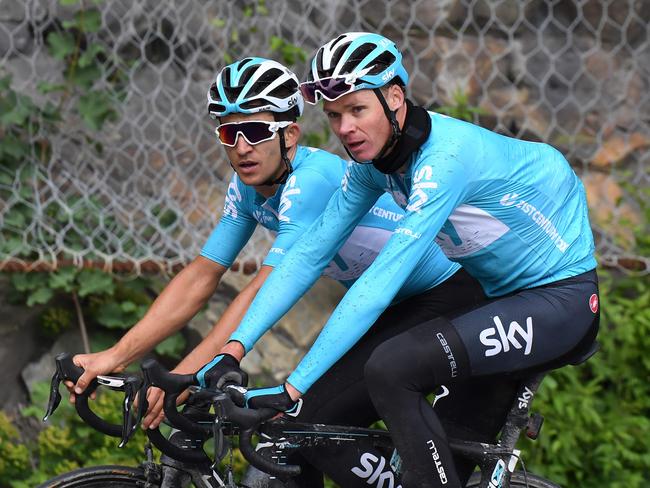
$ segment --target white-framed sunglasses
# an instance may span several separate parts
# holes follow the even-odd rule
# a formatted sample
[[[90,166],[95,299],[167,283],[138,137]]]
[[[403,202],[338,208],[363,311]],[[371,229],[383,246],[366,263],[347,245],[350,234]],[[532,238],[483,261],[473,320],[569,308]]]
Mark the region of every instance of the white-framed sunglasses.
[[[360,78],[364,76],[372,70],[374,66],[371,66],[362,70],[344,75],[328,77],[313,81],[301,83],[299,87],[301,93],[305,101],[311,104],[315,104],[321,99],[325,99],[329,101],[334,101],[343,96],[354,91],[356,87],[355,82]]]
[[[292,124],[294,122],[286,121],[242,121],[240,122],[232,122],[221,124],[215,129],[215,133],[221,143],[226,146],[233,147],[237,144],[237,140],[240,133],[250,145],[255,145],[273,139],[279,130]]]

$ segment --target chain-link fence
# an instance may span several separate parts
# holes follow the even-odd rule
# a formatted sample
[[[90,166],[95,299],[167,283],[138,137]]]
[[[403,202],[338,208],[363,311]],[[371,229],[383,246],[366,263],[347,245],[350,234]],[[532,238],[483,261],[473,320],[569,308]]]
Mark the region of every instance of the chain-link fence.
[[[475,122],[505,134],[552,143],[567,156],[587,187],[600,258],[605,264],[647,272],[650,262],[638,242],[646,222],[650,151],[650,2],[635,0],[530,0],[526,1],[422,0],[399,2],[388,0],[273,0],[196,2],[189,0],[104,1],[0,0],[0,85],[3,95],[0,117],[0,228],[0,267],[29,269],[71,263],[142,272],[150,267],[172,269],[194,258],[220,214],[231,169],[213,135],[213,122],[206,116],[205,93],[215,72],[227,62],[245,55],[269,56],[289,65],[303,78],[310,56],[320,44],[347,30],[379,31],[402,47],[411,77],[409,96],[421,104],[472,116]],[[304,122],[308,141],[333,150],[340,150],[319,111],[308,107]],[[241,261],[260,263],[271,236],[260,230],[242,254]]]

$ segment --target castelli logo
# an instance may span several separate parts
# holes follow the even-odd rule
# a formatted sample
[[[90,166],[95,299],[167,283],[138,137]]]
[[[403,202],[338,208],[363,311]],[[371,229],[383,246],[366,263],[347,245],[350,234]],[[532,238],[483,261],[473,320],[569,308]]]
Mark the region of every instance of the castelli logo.
[[[597,294],[592,294],[589,300],[589,306],[592,312],[595,313],[598,311],[599,305],[599,300]]]

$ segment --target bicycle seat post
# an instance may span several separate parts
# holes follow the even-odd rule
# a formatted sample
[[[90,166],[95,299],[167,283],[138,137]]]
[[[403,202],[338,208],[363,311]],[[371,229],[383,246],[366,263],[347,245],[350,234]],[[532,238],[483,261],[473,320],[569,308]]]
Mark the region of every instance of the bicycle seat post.
[[[534,396],[546,373],[542,372],[526,377],[522,382],[518,390],[517,395],[509,412],[500,436],[499,443],[504,449],[510,452],[514,449],[522,430],[527,427],[529,419],[529,408]]]

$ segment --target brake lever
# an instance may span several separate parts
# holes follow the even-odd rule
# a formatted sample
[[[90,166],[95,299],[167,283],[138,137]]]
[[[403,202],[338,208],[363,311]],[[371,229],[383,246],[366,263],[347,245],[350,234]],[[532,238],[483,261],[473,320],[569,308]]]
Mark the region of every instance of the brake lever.
[[[55,357],[56,370],[54,374],[53,374],[50,386],[50,392],[47,409],[43,421],[45,422],[54,412],[58,407],[62,398],[59,392],[59,387],[62,380],[69,380],[75,383],[83,373],[83,369],[73,364],[70,353],[61,353]]]
[[[124,447],[137,429],[141,419],[142,411],[139,403],[135,419],[131,416],[131,412],[134,402],[138,395],[144,382],[143,379],[136,376],[130,376],[125,378],[122,386],[125,393],[125,398],[123,404],[122,438],[119,447]],[[142,396],[141,399],[140,403],[142,403]]]
[[[60,403],[62,398],[59,391],[59,386],[62,379],[57,369],[54,373],[51,380],[49,397],[46,412],[42,422],[46,422],[58,407]]]

